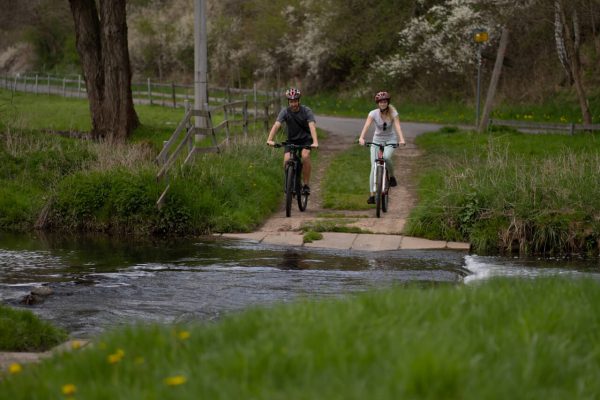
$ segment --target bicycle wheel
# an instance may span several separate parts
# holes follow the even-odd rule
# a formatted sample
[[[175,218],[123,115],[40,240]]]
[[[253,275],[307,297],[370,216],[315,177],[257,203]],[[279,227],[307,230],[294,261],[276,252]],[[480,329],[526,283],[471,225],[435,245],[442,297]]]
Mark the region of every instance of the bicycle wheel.
[[[295,173],[293,165],[286,165],[286,217],[291,217],[292,199],[294,190],[295,178]]]
[[[300,169],[297,173],[297,181],[296,189],[297,187],[296,196],[299,210],[303,212],[304,211],[306,210],[308,199],[308,194],[305,194],[302,189],[302,176],[301,171]],[[301,168],[301,166],[298,167]]]
[[[389,198],[389,182],[388,178],[387,169],[385,173],[384,181],[382,181],[386,183],[385,187],[382,191],[382,210],[383,212],[387,212],[388,208]]]
[[[378,218],[380,217],[383,200],[383,195],[382,191],[383,183],[383,167],[379,165],[377,166],[376,175],[376,215]]]

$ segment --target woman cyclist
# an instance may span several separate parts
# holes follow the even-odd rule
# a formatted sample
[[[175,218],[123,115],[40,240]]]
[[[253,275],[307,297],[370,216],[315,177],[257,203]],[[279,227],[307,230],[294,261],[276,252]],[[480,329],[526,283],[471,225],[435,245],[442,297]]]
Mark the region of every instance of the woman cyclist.
[[[375,101],[378,107],[369,113],[359,138],[359,144],[365,145],[365,135],[371,124],[375,122],[375,129],[373,139],[374,143],[398,144],[405,145],[404,137],[401,128],[397,110],[390,103],[390,94],[384,90],[375,94]],[[392,156],[394,149],[393,147],[385,147],[384,156],[388,173],[390,177],[390,186],[395,187],[397,184],[393,170]],[[375,161],[377,157],[378,148],[372,145],[371,150],[371,164],[370,183],[369,188],[372,190],[374,183],[374,179]],[[367,201],[368,204],[375,204],[375,193],[370,191],[370,195]]]

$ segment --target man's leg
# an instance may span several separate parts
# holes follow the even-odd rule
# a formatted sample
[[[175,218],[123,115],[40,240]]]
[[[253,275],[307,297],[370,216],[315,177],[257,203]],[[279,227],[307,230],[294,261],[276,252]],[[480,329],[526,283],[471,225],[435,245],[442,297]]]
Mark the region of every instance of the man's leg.
[[[302,170],[303,176],[303,181],[304,185],[309,185],[311,173],[311,167],[310,150],[306,149],[302,149],[302,160],[303,166]]]

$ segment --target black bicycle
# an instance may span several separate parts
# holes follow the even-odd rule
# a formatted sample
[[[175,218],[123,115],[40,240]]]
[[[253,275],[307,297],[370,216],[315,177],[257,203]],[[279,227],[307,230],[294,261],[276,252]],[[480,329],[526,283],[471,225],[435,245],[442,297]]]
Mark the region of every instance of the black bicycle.
[[[286,196],[286,217],[290,217],[293,199],[296,196],[298,207],[302,212],[306,210],[308,201],[309,193],[303,190],[302,185],[302,158],[301,153],[303,149],[311,149],[311,146],[293,144],[285,142],[280,143],[275,143],[273,147],[280,148],[278,147],[287,146],[290,150],[290,157],[285,166],[285,173],[284,188]]]
[[[374,170],[374,186],[370,191],[375,193],[376,207],[376,215],[379,219],[382,211],[387,212],[389,204],[389,191],[390,185],[388,173],[386,166],[385,160],[383,155],[385,147],[390,147],[397,148],[398,144],[394,143],[390,144],[383,143],[365,142],[366,147],[375,146],[378,148],[377,157],[375,161],[376,167]]]

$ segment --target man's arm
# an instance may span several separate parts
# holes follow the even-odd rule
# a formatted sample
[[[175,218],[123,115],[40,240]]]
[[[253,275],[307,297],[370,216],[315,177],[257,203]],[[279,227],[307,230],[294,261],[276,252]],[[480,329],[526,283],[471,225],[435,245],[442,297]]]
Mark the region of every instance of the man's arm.
[[[318,141],[317,136],[316,125],[315,121],[310,121],[308,124],[312,139],[313,143],[312,143],[311,147],[318,147]]]
[[[275,121],[269,133],[267,141],[267,145],[272,146],[274,145],[274,143],[273,139],[280,128],[281,127],[281,123],[279,121]]]

